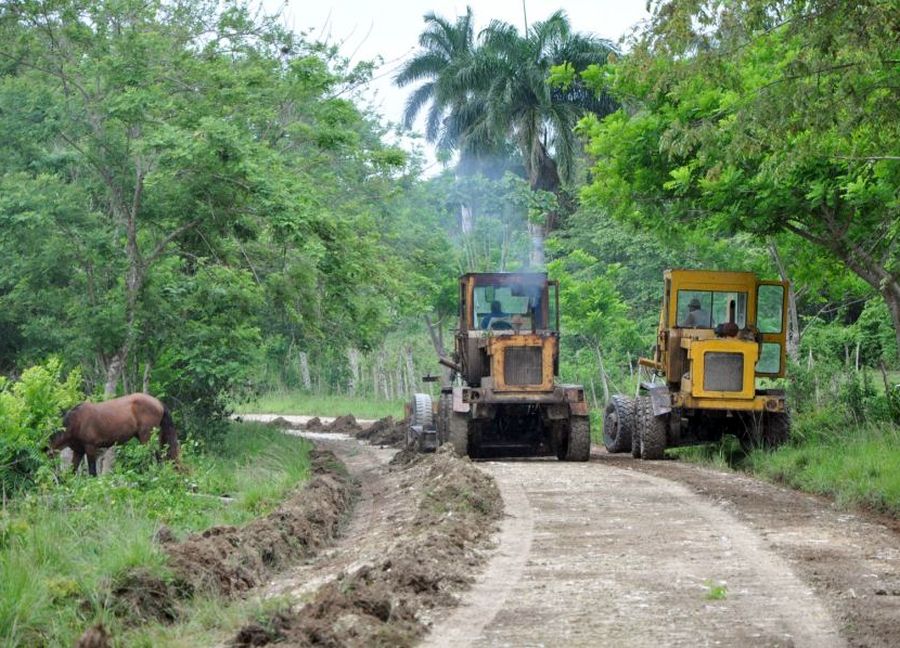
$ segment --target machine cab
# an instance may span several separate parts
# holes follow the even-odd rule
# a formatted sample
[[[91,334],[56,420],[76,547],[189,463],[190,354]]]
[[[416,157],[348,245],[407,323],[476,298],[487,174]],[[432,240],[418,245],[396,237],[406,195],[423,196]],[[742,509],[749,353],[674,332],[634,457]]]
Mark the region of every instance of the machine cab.
[[[786,341],[787,283],[778,281],[761,281],[754,273],[689,270],[670,270],[665,273],[665,289],[657,354],[655,365],[664,371],[669,383],[686,382],[695,396],[752,398],[755,393],[755,377],[780,377],[785,375],[786,356],[785,351]]]
[[[460,328],[457,333],[457,352],[465,381],[472,386],[489,386],[496,391],[553,391],[554,376],[558,373],[558,283],[548,280],[546,273],[469,273],[460,277]]]

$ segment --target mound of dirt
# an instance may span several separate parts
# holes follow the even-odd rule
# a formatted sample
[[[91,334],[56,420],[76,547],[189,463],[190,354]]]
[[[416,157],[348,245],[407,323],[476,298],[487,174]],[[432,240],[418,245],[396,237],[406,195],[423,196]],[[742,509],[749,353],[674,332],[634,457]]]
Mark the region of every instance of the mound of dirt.
[[[324,426],[321,420],[318,416],[314,416],[306,422],[304,427],[307,431],[316,432],[320,432],[324,430]]]
[[[201,591],[231,597],[267,581],[272,574],[293,562],[311,557],[333,538],[350,507],[356,487],[342,465],[331,452],[315,450],[311,454],[311,479],[305,486],[268,516],[253,521],[242,527],[219,526],[191,536],[182,542],[163,544],[173,578],[169,581],[144,572],[132,571],[121,576],[111,589],[124,618],[138,622],[153,618],[165,622],[171,622],[177,619],[176,602]]]
[[[282,417],[279,416],[274,419],[268,422],[267,425],[277,428],[282,429],[292,429],[296,427],[293,423]]]
[[[340,433],[352,436],[359,432],[362,428],[351,413],[337,418],[331,423],[324,427],[324,431],[332,433]]]
[[[405,483],[418,493],[416,513],[411,523],[379,561],[358,568],[321,587],[309,603],[292,615],[282,612],[264,622],[247,625],[233,640],[234,647],[257,646],[277,642],[294,646],[333,645],[363,646],[372,645],[409,646],[426,631],[419,611],[453,602],[454,594],[471,582],[473,572],[482,559],[481,550],[487,546],[490,536],[502,512],[502,499],[492,478],[445,446],[435,453],[393,468],[403,473]]]
[[[394,421],[393,417],[389,416],[377,421],[367,428],[362,429],[355,433],[356,438],[366,440],[372,445],[387,446],[401,448],[405,446],[406,442],[406,432],[409,424],[408,420]]]

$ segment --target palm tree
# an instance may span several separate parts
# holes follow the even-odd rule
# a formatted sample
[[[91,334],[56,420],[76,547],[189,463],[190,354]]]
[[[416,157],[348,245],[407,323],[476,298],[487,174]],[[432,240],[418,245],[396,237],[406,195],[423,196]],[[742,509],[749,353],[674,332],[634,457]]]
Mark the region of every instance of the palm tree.
[[[403,117],[404,126],[410,128],[423,108],[429,104],[426,121],[426,140],[445,150],[455,150],[461,146],[461,135],[467,128],[462,122],[467,104],[471,99],[467,75],[476,54],[472,8],[467,7],[465,15],[457,17],[455,24],[433,13],[425,14],[426,29],[419,36],[420,51],[403,66],[395,78],[395,83],[402,88],[413,83],[422,82],[407,99]]]
[[[494,20],[481,34],[482,45],[474,74],[475,85],[481,87],[481,118],[473,128],[473,134],[482,131],[496,138],[501,134],[515,142],[521,154],[529,183],[533,191],[546,191],[555,194],[560,204],[566,203],[562,185],[571,179],[577,156],[577,139],[574,129],[579,119],[589,110],[603,116],[616,110],[616,104],[606,95],[598,97],[575,88],[564,92],[552,89],[547,81],[553,66],[569,62],[578,73],[591,64],[604,62],[615,49],[611,41],[573,32],[565,12],[557,11],[544,21],[534,23],[523,37],[511,24]],[[550,211],[544,223],[531,223],[532,246],[531,265],[543,266],[543,241],[546,231],[554,229],[557,211]]]
[[[603,63],[615,49],[610,41],[573,32],[565,12],[557,11],[545,21],[534,23],[523,36],[509,23],[494,21],[474,39],[472,10],[468,6],[465,14],[452,23],[432,13],[425,16],[426,28],[418,39],[422,50],[401,69],[395,80],[401,87],[416,82],[423,82],[408,98],[403,121],[408,128],[426,105],[430,103],[426,125],[426,139],[442,149],[460,152],[459,170],[464,173],[478,169],[478,158],[494,156],[510,142],[518,149],[531,190],[552,192],[560,205],[568,204],[562,184],[570,180],[577,155],[577,141],[574,129],[579,118],[588,110],[604,115],[616,109],[613,100],[574,88],[564,92],[552,89],[547,81],[553,66],[569,62],[578,73],[593,63]],[[543,241],[546,231],[554,228],[558,210],[550,210],[544,222],[528,225],[533,240],[531,264],[537,267],[544,265]],[[466,229],[465,204],[462,228]]]

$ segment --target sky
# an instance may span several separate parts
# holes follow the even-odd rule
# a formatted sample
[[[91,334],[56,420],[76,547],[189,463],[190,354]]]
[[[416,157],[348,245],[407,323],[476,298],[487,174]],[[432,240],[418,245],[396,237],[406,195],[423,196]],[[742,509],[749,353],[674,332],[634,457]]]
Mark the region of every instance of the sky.
[[[502,0],[471,0],[467,3],[444,0],[323,0],[316,2],[305,0],[266,0],[263,4],[271,10],[280,10],[286,25],[294,31],[307,33],[310,40],[322,40],[341,45],[342,54],[354,62],[381,58],[383,62],[376,71],[372,82],[361,92],[362,98],[380,113],[385,121],[400,122],[406,98],[415,86],[400,88],[393,85],[393,78],[400,66],[417,51],[417,37],[424,28],[423,15],[431,11],[451,20],[464,13],[467,5],[472,7],[476,25],[476,33],[494,19],[504,20],[522,29],[524,23],[523,4],[529,23],[544,19],[559,8],[566,12],[575,30],[590,33],[616,41],[640,21],[648,17],[645,0]],[[432,147],[425,144],[423,139],[403,138],[396,142],[408,150],[421,146],[425,156],[426,174],[430,175],[440,170]],[[421,119],[414,129],[422,134],[423,124]]]

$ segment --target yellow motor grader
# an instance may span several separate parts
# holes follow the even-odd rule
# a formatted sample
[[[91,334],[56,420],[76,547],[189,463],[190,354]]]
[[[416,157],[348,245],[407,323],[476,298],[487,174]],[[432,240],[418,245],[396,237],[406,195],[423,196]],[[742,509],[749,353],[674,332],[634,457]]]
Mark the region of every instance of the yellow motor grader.
[[[665,448],[718,440],[725,434],[736,435],[744,447],[778,445],[788,438],[790,421],[783,390],[757,388],[757,379],[785,376],[787,283],[761,280],[754,273],[691,270],[669,270],[664,273],[664,293],[653,359],[640,358],[639,363],[650,370],[654,380],[641,383],[639,396],[614,395],[606,407],[604,419],[604,444],[609,452],[631,452],[635,458],[662,459]]]
[[[558,284],[543,273],[468,273],[459,278],[459,325],[455,337],[455,350],[451,358],[441,358],[440,362],[452,370],[451,385],[443,388],[436,408],[427,394],[416,394],[410,406],[412,417],[409,442],[427,451],[449,440],[459,454],[473,457],[554,455],[562,461],[588,461],[590,453],[590,430],[587,405],[582,385],[558,385],[559,339]]]

